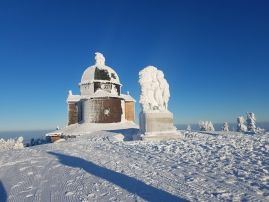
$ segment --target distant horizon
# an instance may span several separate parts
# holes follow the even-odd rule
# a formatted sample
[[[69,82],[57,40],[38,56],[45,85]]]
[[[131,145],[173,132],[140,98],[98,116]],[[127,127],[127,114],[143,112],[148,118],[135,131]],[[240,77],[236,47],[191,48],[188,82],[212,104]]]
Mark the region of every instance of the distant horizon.
[[[22,132],[20,133],[27,132],[33,132],[48,131],[52,131],[57,130],[56,128],[52,129],[54,128],[46,128],[48,129],[44,128],[45,129],[39,128],[41,129],[23,129],[19,130],[21,129],[15,130],[0,130],[0,135],[6,132],[8,133],[15,132],[19,132],[17,133]],[[198,126],[199,125],[199,121],[196,123],[174,123],[175,126],[181,126],[194,125]],[[257,127],[259,127],[259,125],[267,125],[269,131],[269,121],[267,122],[256,122]],[[212,120],[213,125],[221,125],[225,122],[221,123],[223,122],[213,122]],[[234,125],[238,124],[235,122],[228,122],[228,124]],[[209,120],[200,120],[203,121],[211,121]],[[1,135],[0,138],[1,140]],[[136,124],[138,124],[137,122]]]
[[[269,23],[268,1],[215,1],[211,0],[201,1],[196,0],[190,1],[161,0],[157,1],[129,0],[101,1],[30,1],[26,3],[22,1],[0,1],[0,37],[1,41],[0,52],[0,90],[1,94],[0,105],[0,131],[11,130],[33,130],[37,128],[54,128],[58,125],[62,127],[66,125],[67,115],[66,99],[68,94],[68,90],[72,90],[75,94],[79,94],[78,84],[85,69],[94,64],[94,52],[102,52],[106,59],[106,64],[116,71],[122,84],[122,93],[129,91],[131,96],[136,99],[136,120],[140,111],[139,100],[140,89],[138,82],[138,72],[150,64],[163,71],[170,86],[170,100],[167,108],[174,114],[174,123],[194,123],[200,120],[208,120],[218,123],[236,119],[240,115],[246,116],[246,112],[255,112],[258,121],[269,122],[269,84],[268,80],[269,72]]]

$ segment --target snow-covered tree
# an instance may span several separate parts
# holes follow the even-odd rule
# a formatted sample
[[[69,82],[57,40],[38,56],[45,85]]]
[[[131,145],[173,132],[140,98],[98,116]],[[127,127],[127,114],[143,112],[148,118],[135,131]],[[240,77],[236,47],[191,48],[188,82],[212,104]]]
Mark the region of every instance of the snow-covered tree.
[[[207,125],[208,125],[207,121],[199,121],[198,126],[199,124],[200,131],[207,131]]]
[[[247,130],[251,132],[255,132],[256,130],[256,118],[254,113],[250,112],[251,113],[247,113],[247,121],[246,119],[247,125]]]
[[[240,132],[246,132],[247,131],[247,127],[244,123],[245,121],[243,116],[239,116],[237,119],[237,131]]]
[[[191,131],[192,129],[191,130],[191,126],[192,125],[188,124],[187,129],[187,131]]]
[[[214,127],[211,121],[199,121],[200,132],[201,131],[215,131]]]
[[[11,150],[16,149],[20,149],[24,148],[23,141],[23,137],[19,137],[18,139],[7,139],[9,140],[0,139],[0,151]]]
[[[228,122],[224,122],[222,129],[222,131],[229,131],[229,127]]]
[[[23,141],[23,137],[19,137],[15,142],[13,149],[14,148],[15,149],[20,149],[24,148]]]
[[[214,127],[212,122],[210,122],[212,121],[208,122],[208,126],[207,127],[208,131],[215,131]]]

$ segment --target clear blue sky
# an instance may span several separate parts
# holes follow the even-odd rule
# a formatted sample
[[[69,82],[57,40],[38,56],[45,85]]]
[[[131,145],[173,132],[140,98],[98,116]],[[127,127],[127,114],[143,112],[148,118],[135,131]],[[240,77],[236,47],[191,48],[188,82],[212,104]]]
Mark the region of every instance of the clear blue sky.
[[[65,125],[67,118],[66,96],[70,88],[75,93],[79,92],[78,84],[84,69],[94,63],[94,52],[98,51],[103,53],[106,57],[106,63],[117,71],[123,85],[123,92],[129,91],[139,101],[138,71],[148,65],[154,65],[163,70],[170,85],[171,96],[169,107],[174,114],[176,123],[196,123],[200,120],[210,120],[214,122],[235,121],[236,117],[250,111],[255,112],[259,121],[269,121],[269,1],[248,1],[224,0],[201,1],[183,0],[171,1],[167,0],[159,1],[130,0],[84,1],[48,1],[20,1],[1,1],[0,6],[0,90],[1,94],[0,105],[0,130],[21,130],[54,128],[58,125]],[[137,102],[137,113],[141,110]]]

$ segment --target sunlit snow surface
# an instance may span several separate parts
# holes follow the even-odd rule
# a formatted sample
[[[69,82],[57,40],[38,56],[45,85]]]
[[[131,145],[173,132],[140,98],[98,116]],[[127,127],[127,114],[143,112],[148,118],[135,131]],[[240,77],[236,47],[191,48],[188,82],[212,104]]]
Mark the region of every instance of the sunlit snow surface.
[[[20,150],[0,152],[0,201],[127,201],[225,201],[229,200],[238,201],[269,201],[269,134],[250,135],[233,132],[217,132],[203,133],[182,131],[182,140],[162,142],[119,141],[123,139],[129,140],[130,135],[137,132],[136,128],[95,132],[64,142],[33,147]]]

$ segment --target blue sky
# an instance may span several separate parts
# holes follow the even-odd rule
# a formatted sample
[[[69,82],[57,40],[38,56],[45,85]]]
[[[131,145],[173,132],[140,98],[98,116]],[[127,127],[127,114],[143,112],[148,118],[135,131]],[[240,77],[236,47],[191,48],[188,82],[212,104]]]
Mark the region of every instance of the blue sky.
[[[269,5],[268,1],[217,1],[191,1],[170,0],[156,1],[129,0],[121,1],[116,0],[80,1],[26,1],[0,1],[0,90],[1,94],[0,105],[0,130],[22,130],[54,128],[58,125],[65,126],[67,119],[67,107],[65,102],[68,90],[72,89],[75,94],[79,92],[78,84],[84,70],[94,63],[94,54],[97,50],[105,55],[107,64],[115,69],[120,77],[124,92],[129,91],[138,102],[139,98],[138,72],[147,65],[153,65],[163,70],[170,85],[171,97],[168,108],[174,113],[176,123],[196,123],[200,120],[210,120],[214,122],[221,122],[225,121],[234,122],[237,116],[244,115],[248,111],[255,112],[259,121],[269,121],[269,80]],[[137,104],[136,109],[138,114],[141,107]]]

